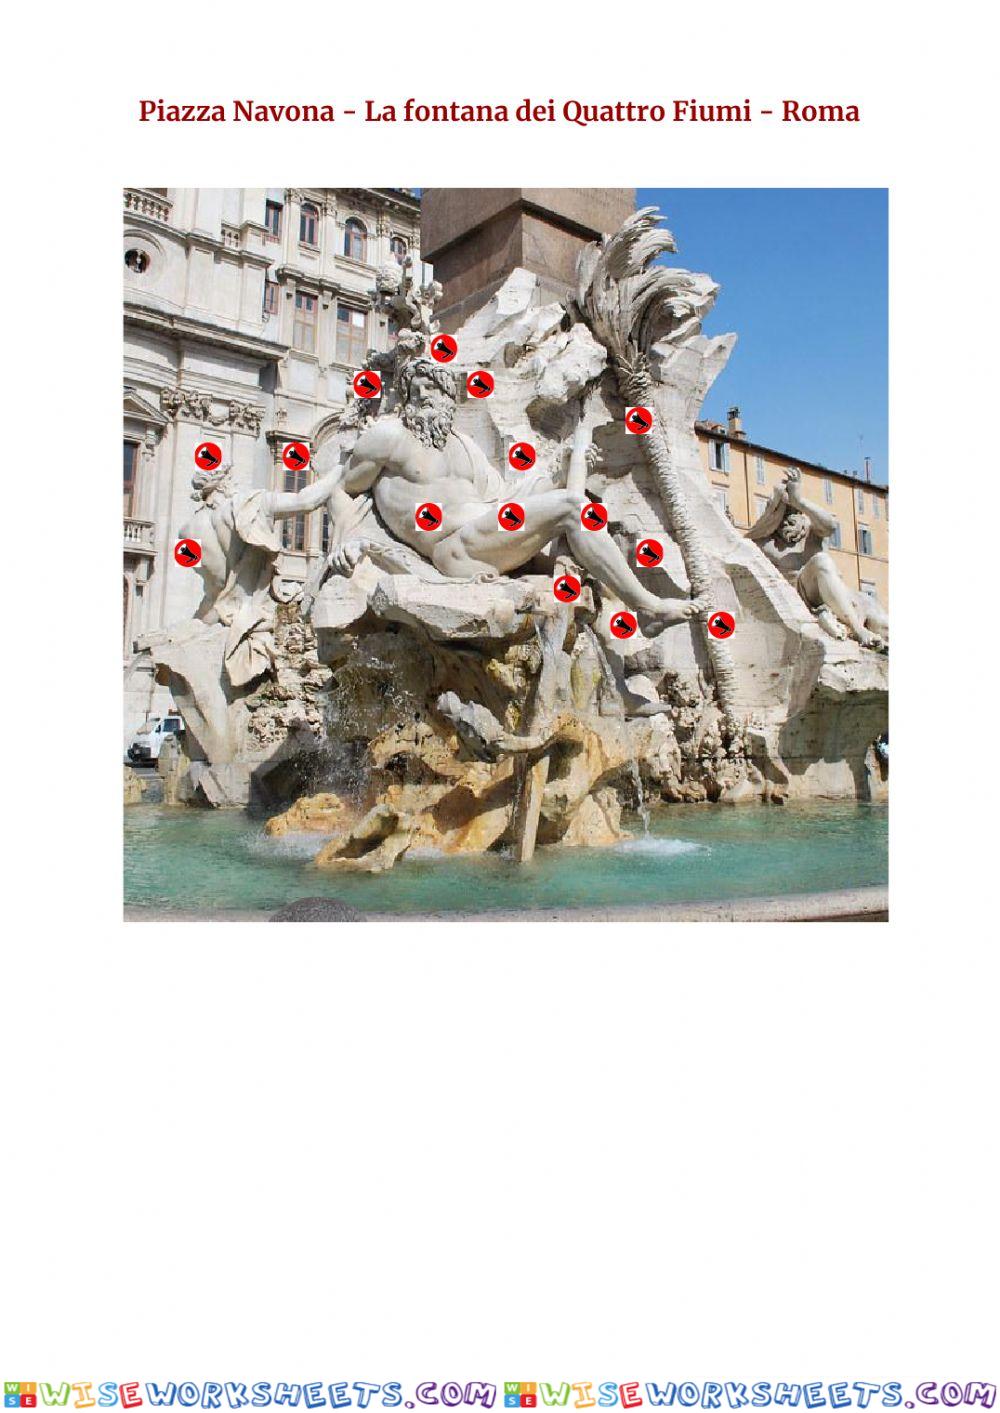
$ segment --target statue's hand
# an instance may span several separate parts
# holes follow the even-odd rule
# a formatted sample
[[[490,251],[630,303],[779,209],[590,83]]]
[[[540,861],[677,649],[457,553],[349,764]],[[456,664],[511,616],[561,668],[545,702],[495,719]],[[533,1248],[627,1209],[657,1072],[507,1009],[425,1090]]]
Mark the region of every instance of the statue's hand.
[[[334,571],[346,577],[350,577],[360,561],[367,552],[367,541],[361,538],[354,538],[346,541],[333,550],[329,557],[329,564]]]
[[[797,467],[791,467],[786,471],[782,491],[782,499],[785,503],[793,505],[797,504],[801,490],[801,470]]]

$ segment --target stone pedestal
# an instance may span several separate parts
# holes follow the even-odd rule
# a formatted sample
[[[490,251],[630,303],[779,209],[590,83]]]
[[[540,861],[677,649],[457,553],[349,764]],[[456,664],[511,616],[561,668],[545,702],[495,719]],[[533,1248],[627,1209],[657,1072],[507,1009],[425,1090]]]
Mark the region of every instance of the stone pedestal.
[[[437,313],[443,329],[453,331],[492,296],[515,267],[520,267],[538,275],[542,300],[562,300],[575,281],[577,255],[583,246],[618,228],[635,207],[635,189],[472,189],[428,188],[421,196],[421,250],[424,259],[434,264],[435,276],[445,288]]]

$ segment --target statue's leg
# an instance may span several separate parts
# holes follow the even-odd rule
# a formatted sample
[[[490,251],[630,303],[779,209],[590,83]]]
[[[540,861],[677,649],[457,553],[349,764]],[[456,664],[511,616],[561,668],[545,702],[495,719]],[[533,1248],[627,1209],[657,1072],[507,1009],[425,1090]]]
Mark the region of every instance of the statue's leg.
[[[661,598],[650,592],[637,577],[613,538],[605,531],[592,532],[584,529],[579,521],[580,503],[576,501],[562,528],[574,558],[602,583],[611,589],[630,607],[648,616],[648,621],[641,624],[645,636],[653,636],[653,626],[661,628],[692,618],[704,606],[695,600],[680,598]]]
[[[500,528],[496,517],[503,501],[496,502],[481,514],[438,542],[431,557],[436,568],[450,577],[468,579],[508,573],[524,565],[565,528],[568,515],[566,491],[554,490],[524,498],[525,524],[520,530],[508,531]],[[579,504],[573,512],[579,525]]]
[[[700,606],[690,599],[662,599],[648,591],[635,575],[612,537],[604,531],[591,532],[583,529],[579,517],[584,502],[566,490],[551,490],[524,499],[525,523],[523,529],[509,533],[498,526],[496,516],[499,504],[436,544],[432,560],[437,568],[451,577],[468,579],[481,576],[485,566],[506,574],[528,562],[559,534],[565,535],[574,559],[632,608],[648,616],[649,623],[664,626],[691,618]]]
[[[889,633],[888,615],[883,605],[877,600],[859,593],[856,598],[856,602],[859,612],[862,616],[867,627],[884,639],[888,639]]]
[[[806,602],[816,609],[824,605],[829,608],[840,621],[848,626],[854,636],[865,646],[876,646],[879,640],[868,631],[863,620],[856,607],[853,596],[841,576],[831,556],[825,552],[820,552],[807,561],[800,571],[798,577],[799,590]]]

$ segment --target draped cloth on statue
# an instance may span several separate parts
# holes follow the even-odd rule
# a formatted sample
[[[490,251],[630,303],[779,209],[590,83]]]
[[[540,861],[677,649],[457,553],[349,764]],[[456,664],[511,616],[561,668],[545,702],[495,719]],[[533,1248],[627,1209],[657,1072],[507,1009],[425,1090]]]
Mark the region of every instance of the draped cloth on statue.
[[[270,669],[274,660],[273,630],[275,621],[275,604],[270,592],[274,556],[282,550],[280,535],[269,511],[266,490],[257,490],[234,500],[230,511],[233,534],[232,553],[226,583],[215,605],[220,620],[228,626],[225,654],[226,672],[233,687],[247,685]]]

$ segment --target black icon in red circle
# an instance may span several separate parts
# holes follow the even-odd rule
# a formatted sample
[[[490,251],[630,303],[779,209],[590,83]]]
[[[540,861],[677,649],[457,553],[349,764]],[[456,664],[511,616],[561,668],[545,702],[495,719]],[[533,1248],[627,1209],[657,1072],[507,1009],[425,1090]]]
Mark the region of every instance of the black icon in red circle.
[[[434,337],[431,342],[430,349],[433,358],[437,361],[443,363],[452,361],[456,356],[458,349],[457,341],[449,335],[443,334]]]
[[[650,409],[642,406],[633,406],[626,409],[625,422],[626,431],[631,434],[642,435],[646,434],[651,430],[653,423],[653,415]]]
[[[375,371],[366,369],[356,374],[353,380],[353,388],[356,395],[363,398],[369,399],[380,395],[382,390],[381,376]]]
[[[196,540],[189,538],[185,538],[178,541],[174,550],[174,556],[177,563],[183,567],[194,567],[200,562],[202,555],[200,543]]]
[[[515,470],[524,471],[530,469],[536,462],[536,451],[532,444],[525,442],[517,442],[508,451],[508,462]]]
[[[648,538],[642,540],[636,548],[636,561],[640,566],[650,568],[658,566],[662,563],[664,556],[662,544],[656,539]]]
[[[487,370],[476,370],[467,376],[467,390],[470,396],[481,399],[490,396],[494,390],[494,378]]]
[[[425,531],[431,531],[439,529],[443,523],[443,516],[440,506],[431,502],[419,505],[415,513],[415,522],[418,529]]]
[[[206,442],[201,444],[195,449],[194,458],[199,468],[210,471],[218,468],[222,462],[222,452],[220,447],[213,442]]]
[[[287,469],[294,470],[301,470],[308,466],[310,459],[310,449],[302,442],[292,442],[285,445],[282,452],[282,459]]]
[[[612,616],[610,626],[612,634],[618,639],[627,639],[635,633],[638,627],[637,620],[634,614],[626,610],[622,610]]]
[[[710,615],[708,622],[708,629],[711,635],[720,639],[728,638],[735,630],[735,619],[731,614],[725,611],[719,611]]]
[[[502,505],[498,513],[498,524],[503,530],[513,531],[522,528],[525,522],[525,514],[523,509],[517,502],[510,502]]]
[[[587,503],[581,511],[581,523],[585,529],[593,531],[601,530],[606,526],[608,519],[608,513],[605,507],[599,503]]]
[[[581,593],[581,582],[572,575],[564,574],[556,579],[553,586],[554,595],[560,602],[569,603],[575,601]]]

